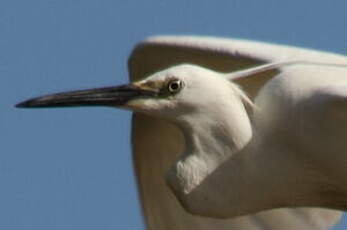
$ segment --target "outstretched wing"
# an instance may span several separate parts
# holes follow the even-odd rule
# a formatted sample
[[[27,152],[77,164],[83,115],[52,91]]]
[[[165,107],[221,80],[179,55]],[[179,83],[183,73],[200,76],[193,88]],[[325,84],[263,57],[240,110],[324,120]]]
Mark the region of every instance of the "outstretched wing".
[[[152,37],[139,43],[135,48],[129,60],[129,69],[131,80],[142,78],[163,69],[183,63],[189,63],[202,66],[222,72],[230,72],[235,71],[264,63],[285,61],[292,60],[306,60],[314,62],[342,64],[346,64],[347,60],[345,56],[331,53],[281,45],[277,45],[251,41],[210,37],[178,36],[159,36]],[[264,83],[275,75],[276,71],[271,70],[261,74],[256,74],[251,78],[243,78],[237,81],[248,94],[252,96],[256,95],[257,90],[261,88]]]
[[[182,150],[183,142],[181,134],[178,129],[167,123],[158,119],[135,113],[133,116],[132,131],[133,157],[140,197],[147,228],[151,230],[188,230],[192,229],[207,230],[270,230],[274,229],[291,230],[303,229],[308,230],[320,230],[327,229],[338,221],[341,216],[341,212],[324,209],[313,208],[281,209],[263,212],[253,215],[223,220],[193,216],[183,210],[174,196],[164,182],[164,176],[170,165]],[[304,49],[240,40],[211,38],[207,37],[165,36],[151,38],[140,43],[134,50],[129,60],[129,70],[131,80],[137,80],[145,77],[159,70],[182,63],[190,63],[204,66],[222,72],[230,72],[263,63],[293,59],[340,63],[346,63],[347,59],[343,56]],[[257,90],[268,80],[275,75],[276,71],[271,71],[253,78],[251,82],[239,82],[245,90],[252,94],[256,94]]]

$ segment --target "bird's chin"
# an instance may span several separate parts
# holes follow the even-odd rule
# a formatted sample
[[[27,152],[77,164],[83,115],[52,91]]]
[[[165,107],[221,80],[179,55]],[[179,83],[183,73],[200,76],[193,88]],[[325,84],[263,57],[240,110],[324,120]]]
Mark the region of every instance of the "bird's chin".
[[[128,101],[130,102],[125,103],[127,104],[123,107],[129,110],[131,110],[135,112],[142,112],[142,113],[147,111],[148,110],[149,110],[146,105],[148,104],[148,103],[146,99],[135,99],[133,100]]]
[[[162,119],[170,119],[170,118],[172,114],[171,107],[170,103],[167,103],[163,101],[158,101],[161,99],[140,98],[142,99],[134,99],[127,102],[124,106],[124,108],[132,111],[148,115],[152,117],[154,117]]]

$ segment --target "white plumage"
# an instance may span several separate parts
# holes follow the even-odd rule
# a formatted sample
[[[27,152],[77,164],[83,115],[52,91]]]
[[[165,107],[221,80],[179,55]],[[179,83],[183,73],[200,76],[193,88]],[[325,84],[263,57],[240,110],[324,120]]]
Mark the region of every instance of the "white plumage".
[[[134,114],[132,137],[133,142],[134,162],[144,215],[148,229],[178,229],[183,230],[188,229],[234,229],[243,230],[262,229],[266,230],[273,229],[293,230],[298,229],[327,229],[340,219],[341,212],[337,211],[315,208],[301,208],[291,209],[287,208],[267,211],[252,215],[225,220],[221,220],[192,216],[184,211],[164,182],[163,177],[183,148],[183,137],[177,128],[167,122],[140,114]],[[202,37],[170,36],[161,36],[147,39],[135,48],[129,61],[129,69],[132,82],[157,71],[179,63],[188,63],[197,64],[217,71],[230,72],[253,66],[257,64],[290,60],[306,60],[314,62],[321,62],[347,64],[347,58],[340,55],[306,49],[255,42],[251,41]],[[269,71],[264,74],[258,74],[250,78],[239,79],[237,82],[253,99],[263,84],[276,75],[276,71]],[[300,72],[301,67],[304,75],[306,69],[311,67],[297,66],[288,68],[287,76],[292,76],[291,70]],[[319,66],[312,66],[318,72]],[[270,163],[264,167],[271,167]],[[292,188],[287,187],[289,192]]]

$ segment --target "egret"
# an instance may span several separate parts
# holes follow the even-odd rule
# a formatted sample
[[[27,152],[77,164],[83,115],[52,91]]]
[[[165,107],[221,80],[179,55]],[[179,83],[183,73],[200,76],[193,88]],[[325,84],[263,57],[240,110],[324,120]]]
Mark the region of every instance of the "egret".
[[[135,111],[133,122],[133,144],[135,164],[144,212],[149,229],[325,229],[337,221],[342,213],[337,211],[314,208],[281,209],[254,214],[261,211],[277,208],[314,206],[346,210],[346,184],[341,176],[347,172],[343,153],[347,147],[344,140],[347,120],[343,117],[347,69],[337,65],[347,63],[347,58],[343,56],[310,50],[247,41],[197,37],[162,37],[149,38],[136,47],[129,60],[130,74],[134,81],[127,85],[54,94],[36,98],[20,103],[17,107],[49,107],[94,105],[113,106]],[[288,60],[305,60],[300,63],[285,62]],[[239,218],[224,220],[211,218]],[[194,215],[187,214],[182,208]],[[273,63],[252,67],[264,63]],[[319,64],[324,62],[336,64]]]

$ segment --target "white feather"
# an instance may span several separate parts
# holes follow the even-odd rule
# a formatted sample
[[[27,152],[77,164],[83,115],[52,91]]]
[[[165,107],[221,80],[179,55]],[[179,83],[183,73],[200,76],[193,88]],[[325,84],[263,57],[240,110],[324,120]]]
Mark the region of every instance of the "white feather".
[[[182,149],[183,142],[181,133],[174,127],[166,122],[135,113],[133,120],[133,129],[132,136],[135,168],[144,215],[148,229],[173,229],[177,230],[194,229],[215,229],[219,230],[228,229],[267,230],[276,229],[291,230],[302,229],[315,230],[326,229],[338,221],[342,212],[315,208],[299,209],[284,209],[269,211],[253,215],[227,220],[222,220],[192,216],[183,209],[164,182],[164,175]],[[217,71],[229,72],[268,62],[292,60],[304,60],[337,63],[342,64],[347,63],[347,59],[343,56],[304,49],[239,40],[198,37],[189,37],[169,36],[151,38],[141,43],[134,51],[129,60],[129,69],[132,80],[144,78],[150,74],[173,65],[184,63],[198,64]],[[267,81],[273,77],[279,71],[270,71],[253,77],[252,83],[243,80],[237,81],[253,98]]]

